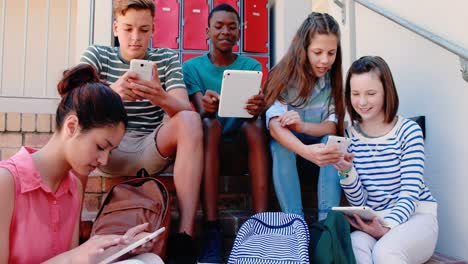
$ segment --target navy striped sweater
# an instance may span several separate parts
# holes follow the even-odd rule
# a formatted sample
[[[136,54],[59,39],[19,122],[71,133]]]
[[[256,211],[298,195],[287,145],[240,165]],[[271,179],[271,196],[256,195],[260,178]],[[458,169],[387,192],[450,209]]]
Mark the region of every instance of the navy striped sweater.
[[[369,138],[359,133],[353,125],[346,130],[346,136],[353,139],[348,151],[354,154],[353,167],[346,179],[339,181],[351,206],[369,206],[385,219],[386,226],[392,228],[407,221],[415,212],[437,214],[437,203],[424,181],[424,142],[421,128],[413,121],[399,116],[398,120],[393,129],[383,136],[375,138]]]

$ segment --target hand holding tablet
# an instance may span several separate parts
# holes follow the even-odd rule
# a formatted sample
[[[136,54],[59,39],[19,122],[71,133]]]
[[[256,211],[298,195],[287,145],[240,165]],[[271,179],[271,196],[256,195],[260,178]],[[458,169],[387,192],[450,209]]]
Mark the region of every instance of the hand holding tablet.
[[[144,237],[128,245],[122,249],[115,253],[114,253],[103,260],[98,263],[100,264],[105,264],[110,263],[116,260],[120,257],[134,249],[146,243],[155,238],[163,232],[165,231],[165,227],[162,227],[152,233],[150,233]]]
[[[371,221],[372,220],[376,217],[377,217],[380,223],[384,226],[385,226],[385,220],[376,213],[372,208],[365,206],[351,206],[347,207],[332,207],[332,210],[341,212],[349,216],[353,217],[353,214],[359,215],[363,220]]]
[[[221,117],[230,117],[249,118],[254,117],[247,111],[246,106],[250,98],[260,93],[261,88],[262,72],[258,71],[229,70],[225,70],[224,72],[219,103],[218,115]]]

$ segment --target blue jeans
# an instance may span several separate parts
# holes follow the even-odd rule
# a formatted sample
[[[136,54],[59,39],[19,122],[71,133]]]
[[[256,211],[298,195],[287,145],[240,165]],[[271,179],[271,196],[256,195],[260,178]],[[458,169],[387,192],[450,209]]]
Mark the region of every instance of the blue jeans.
[[[297,154],[291,151],[273,139],[270,144],[273,164],[273,181],[277,198],[280,204],[282,211],[288,213],[295,213],[304,216],[301,194],[300,182],[296,162]],[[331,164],[320,168],[317,190],[318,190],[318,220],[325,219],[331,207],[339,205],[341,197],[341,188],[337,171]],[[305,144],[326,143],[328,136],[318,138],[302,134],[294,134]]]

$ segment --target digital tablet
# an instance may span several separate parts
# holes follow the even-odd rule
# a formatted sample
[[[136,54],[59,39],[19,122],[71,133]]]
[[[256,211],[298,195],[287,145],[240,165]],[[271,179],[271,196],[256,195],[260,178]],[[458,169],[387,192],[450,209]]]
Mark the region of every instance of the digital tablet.
[[[115,253],[110,256],[99,262],[99,264],[105,264],[110,263],[116,260],[120,257],[134,249],[146,243],[155,238],[160,234],[165,231],[165,227],[160,228],[154,232],[149,234],[137,241],[127,246]]]
[[[366,220],[371,221],[374,217],[378,217],[379,222],[383,225],[385,226],[385,220],[376,213],[372,208],[365,206],[359,206],[355,207],[351,206],[352,207],[332,207],[332,210],[341,212],[349,216],[353,216],[353,214],[357,214],[358,215],[364,220]]]
[[[230,70],[225,70],[223,76],[220,98],[218,113],[219,117],[231,117],[248,118],[253,117],[246,111],[245,107],[249,98],[259,93],[261,88],[262,72],[258,71]]]

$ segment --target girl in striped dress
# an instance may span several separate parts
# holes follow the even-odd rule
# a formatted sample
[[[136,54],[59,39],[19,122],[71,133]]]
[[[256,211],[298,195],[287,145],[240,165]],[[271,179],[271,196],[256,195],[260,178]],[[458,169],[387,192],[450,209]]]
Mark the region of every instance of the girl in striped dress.
[[[398,96],[390,70],[385,61],[379,57],[365,56],[353,63],[346,78],[345,95],[345,103],[353,124],[346,131],[346,136],[352,139],[348,154],[336,166],[339,172],[340,183],[350,204],[354,206],[369,206],[386,221],[381,225],[377,217],[370,221],[364,221],[358,216],[348,217],[350,224],[358,230],[351,234],[354,254],[358,263],[423,263],[429,259],[433,253],[438,236],[437,203],[424,181],[424,142],[421,128],[413,121],[397,115],[398,105]]]

